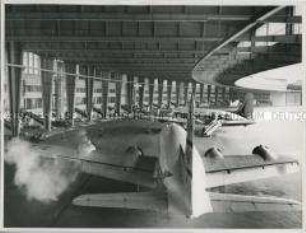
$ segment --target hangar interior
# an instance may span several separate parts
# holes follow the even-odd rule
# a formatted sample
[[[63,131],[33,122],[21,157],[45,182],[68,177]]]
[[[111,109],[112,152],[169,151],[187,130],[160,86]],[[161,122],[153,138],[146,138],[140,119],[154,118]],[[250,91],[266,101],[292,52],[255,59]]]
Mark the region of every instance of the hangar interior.
[[[89,127],[88,136],[96,148],[100,145],[92,135],[100,132],[94,128],[101,123],[105,129],[115,121],[130,119],[146,119],[151,116],[159,118],[161,113],[181,108],[189,108],[193,99],[195,108],[231,110],[244,101],[248,92],[254,96],[253,105],[258,108],[283,107],[300,107],[302,103],[302,81],[295,77],[269,78],[257,78],[256,74],[298,65],[302,62],[302,16],[296,6],[245,6],[139,5],[58,5],[6,4],[5,9],[5,74],[1,81],[3,86],[2,101],[5,115],[3,124],[6,144],[18,137],[38,142],[43,138],[51,145],[65,144],[66,136],[60,136],[67,132],[74,132],[85,127]],[[44,213],[44,208],[51,209],[46,218],[36,216],[38,222],[18,220],[19,214],[14,215],[13,210],[18,206],[6,204],[7,212],[6,225],[11,226],[32,224],[36,226],[52,223],[51,226],[64,226],[69,214],[59,217],[64,212],[72,212],[74,220],[67,221],[67,225],[74,226],[78,220],[73,208],[67,207],[70,199],[66,196],[57,203],[48,208],[36,203],[32,204],[38,208],[40,213]],[[8,184],[7,199],[18,200],[22,194],[12,195],[16,190],[11,185],[14,169],[8,168],[6,177]],[[118,191],[125,188],[131,190],[136,187],[125,184],[109,186]],[[82,176],[77,184],[73,184],[67,192],[83,184],[88,177]],[[30,204],[24,200],[20,202],[26,208],[30,216],[35,215],[30,209]],[[251,77],[243,87],[238,84],[246,77]],[[96,178],[92,178],[92,183],[88,189],[95,189]],[[118,213],[107,210],[105,216],[114,216]],[[97,226],[97,219],[92,216],[93,226]],[[110,219],[105,226],[114,226]],[[140,223],[130,217],[135,226]],[[158,227],[161,221],[158,217],[155,223]],[[105,186],[109,185],[109,180],[103,180]],[[295,216],[292,225],[296,226],[294,221],[299,218]],[[120,226],[125,226],[123,217]],[[199,220],[195,226],[202,226]],[[156,126],[152,123],[153,134]],[[253,81],[256,85],[248,86]],[[187,139],[189,134],[187,122]],[[172,224],[176,227],[177,221]],[[145,218],[145,213],[140,219]]]
[[[136,103],[140,106],[156,107],[186,104],[188,93],[196,92],[196,104],[211,107],[228,107],[231,101],[244,98],[245,89],[235,86],[235,81],[245,76],[279,67],[301,62],[301,16],[295,13],[295,8],[290,6],[277,8],[264,6],[253,7],[221,6],[80,6],[50,5],[6,5],[6,59],[8,64],[7,77],[5,88],[7,95],[5,107],[13,115],[17,115],[22,110],[42,113],[47,115],[52,114],[62,118],[66,112],[74,113],[76,108],[91,118],[92,112],[99,117],[106,117],[111,109],[119,114]],[[253,90],[258,105],[272,105],[301,104],[301,83],[294,83],[290,85],[282,84],[275,90]],[[52,100],[49,106],[47,98]]]

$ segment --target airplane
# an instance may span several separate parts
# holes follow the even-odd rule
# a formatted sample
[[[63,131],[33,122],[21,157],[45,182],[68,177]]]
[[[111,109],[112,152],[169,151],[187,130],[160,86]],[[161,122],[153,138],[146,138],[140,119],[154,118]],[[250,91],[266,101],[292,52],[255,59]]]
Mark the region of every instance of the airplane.
[[[196,113],[195,114],[196,118],[195,123],[197,127],[197,135],[207,137],[212,136],[215,131],[222,127],[248,126],[257,123],[252,119],[253,109],[253,95],[250,93],[248,93],[245,98],[244,102],[234,110],[223,110],[217,109],[199,108],[195,108]],[[151,112],[148,106],[142,109],[138,108],[138,113],[142,113],[142,115],[138,114],[138,118],[158,121],[163,123],[168,122],[176,123],[186,128],[188,114],[188,110],[186,107],[170,108],[159,108],[157,105],[153,104],[153,108]]]
[[[256,123],[252,118],[253,112],[253,108],[254,97],[252,93],[247,93],[245,97],[244,102],[239,105],[235,110],[223,110],[217,109],[199,108],[195,108],[195,123],[197,128],[196,130],[197,136],[210,137],[215,132],[222,127],[248,126]],[[178,108],[168,109],[168,111],[157,111],[157,116],[150,111],[143,112],[148,114],[143,116],[142,118],[151,120],[155,120],[161,122],[169,122],[176,123],[186,128],[189,111],[187,107],[176,107]]]
[[[247,93],[243,102],[239,105],[237,109],[233,110],[227,110],[202,108],[194,108],[196,118],[199,119],[208,118],[209,123],[210,122],[215,120],[219,120],[222,126],[246,126],[251,125],[256,123],[252,118],[253,113],[254,109],[254,98],[252,93]],[[185,116],[189,113],[189,109],[186,107],[178,107],[173,110],[175,116],[185,115]]]
[[[107,128],[101,129],[101,136],[92,142],[97,147],[84,157],[78,153],[77,149],[60,146],[37,144],[33,145],[33,150],[48,158],[74,161],[79,164],[81,171],[89,174],[126,182],[147,188],[147,191],[138,191],[134,192],[82,194],[74,198],[72,203],[77,206],[111,208],[138,209],[183,216],[189,219],[197,218],[204,214],[212,212],[270,211],[293,210],[301,210],[301,203],[297,201],[269,196],[251,196],[210,192],[210,188],[236,183],[283,175],[299,171],[299,161],[289,157],[276,155],[264,146],[257,146],[251,155],[224,156],[217,148],[209,148],[203,153],[196,148],[193,141],[195,127],[194,100],[191,96],[187,126],[186,130],[175,123],[167,123],[157,126],[147,121],[140,123],[143,125],[137,128],[137,122],[116,122],[120,125],[115,129],[108,122]],[[150,128],[153,134],[139,133],[139,129]],[[95,127],[96,133],[100,130]],[[132,130],[136,132],[133,137]],[[100,148],[105,149],[103,153]],[[116,145],[120,142],[120,146]]]

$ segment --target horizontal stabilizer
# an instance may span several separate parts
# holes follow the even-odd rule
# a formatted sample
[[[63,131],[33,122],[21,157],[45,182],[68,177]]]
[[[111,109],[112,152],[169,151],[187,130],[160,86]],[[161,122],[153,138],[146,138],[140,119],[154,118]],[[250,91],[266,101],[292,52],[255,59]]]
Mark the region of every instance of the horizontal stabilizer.
[[[167,196],[165,193],[153,192],[129,192],[125,193],[111,193],[89,194],[81,195],[77,197],[72,201],[74,205],[90,207],[116,208],[135,209],[146,210],[163,211],[167,211]]]
[[[262,197],[260,196],[248,196],[232,194],[222,193],[215,193],[209,192],[210,197],[212,206],[214,212],[239,212],[262,211],[301,211],[302,207],[301,203],[297,201],[293,200],[275,197],[269,196]]]

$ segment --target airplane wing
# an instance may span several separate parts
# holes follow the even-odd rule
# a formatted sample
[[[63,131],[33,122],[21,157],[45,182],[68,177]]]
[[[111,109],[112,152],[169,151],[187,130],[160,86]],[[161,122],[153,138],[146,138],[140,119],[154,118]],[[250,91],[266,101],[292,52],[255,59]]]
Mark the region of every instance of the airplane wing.
[[[58,159],[72,161],[78,163],[82,172],[89,174],[126,182],[151,188],[156,188],[156,174],[157,170],[158,158],[151,156],[136,156],[132,155],[120,156],[104,155],[96,151],[91,152],[97,157],[93,160],[93,156],[78,157],[77,151],[66,147],[59,146],[38,144],[34,144],[32,148],[44,158],[51,159]],[[98,156],[101,159],[97,159]],[[121,158],[125,157],[125,159]]]
[[[80,206],[93,207],[116,208],[136,209],[145,210],[150,210],[162,212],[167,210],[167,194],[164,192],[148,191],[150,192],[137,192],[115,193],[107,193],[91,194],[87,194],[81,195],[75,198],[72,203],[75,205]]]
[[[155,188],[157,183],[156,182],[156,174],[157,158],[153,157],[143,156],[139,156],[133,166],[121,164],[114,164],[96,161],[84,159],[77,159],[81,166],[81,170],[86,173],[89,174],[103,177],[108,178],[115,180],[128,182],[134,184],[143,186],[151,188]]]
[[[264,161],[261,157],[254,155],[248,156],[230,156],[220,159],[204,157],[205,161],[207,189],[208,188],[238,182],[246,181],[261,178],[266,178],[270,176],[283,174],[296,171],[298,162],[296,160],[284,158],[276,161]],[[168,197],[165,191],[159,189],[155,189],[147,192],[110,193],[90,194],[84,194],[77,197],[72,201],[74,205],[90,207],[119,208],[149,210],[164,212],[168,210]],[[296,201],[272,197],[263,197],[216,193],[209,193],[210,200],[214,212],[238,212],[249,211],[300,210],[300,203]],[[152,162],[149,157],[140,156],[133,167],[105,163],[84,159],[77,159],[81,164],[82,170],[90,174],[106,177],[117,180],[121,180],[137,184],[145,185],[154,183],[154,174],[156,169],[149,166]],[[69,160],[76,159],[68,157]]]
[[[223,126],[247,126],[255,124],[256,122],[252,120],[244,119],[246,120],[221,120],[222,127]]]
[[[222,186],[230,184],[244,182],[276,176],[297,172],[299,171],[298,161],[295,159],[285,157],[273,160],[265,160],[261,157],[257,155],[236,155],[232,156],[225,156],[221,158],[202,157],[203,162],[205,167],[206,175],[206,187],[208,188]]]
[[[233,194],[225,193],[220,193],[210,192],[209,194],[212,207],[214,212],[239,212],[262,211],[301,211],[302,207],[301,203],[295,200],[281,198],[270,196],[249,196]]]

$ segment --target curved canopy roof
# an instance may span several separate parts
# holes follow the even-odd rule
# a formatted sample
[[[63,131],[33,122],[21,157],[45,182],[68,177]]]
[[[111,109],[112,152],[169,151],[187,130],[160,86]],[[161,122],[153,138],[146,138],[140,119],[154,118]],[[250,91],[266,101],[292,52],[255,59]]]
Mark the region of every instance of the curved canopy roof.
[[[303,64],[301,63],[292,65],[286,66],[261,72],[245,77],[236,81],[235,85],[245,88],[252,89],[280,91],[287,91],[289,86],[290,87],[298,89],[298,84],[304,77]]]

